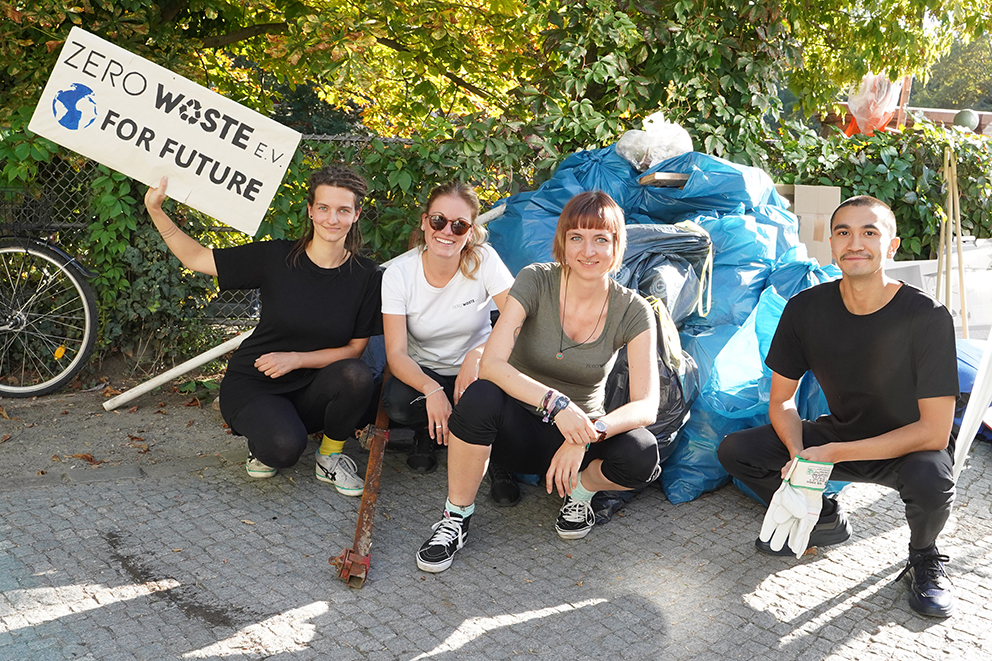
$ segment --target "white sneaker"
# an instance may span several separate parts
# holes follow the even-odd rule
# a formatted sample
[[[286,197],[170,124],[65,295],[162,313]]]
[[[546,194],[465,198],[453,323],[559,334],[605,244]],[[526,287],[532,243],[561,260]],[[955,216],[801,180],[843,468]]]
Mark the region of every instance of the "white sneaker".
[[[258,460],[249,452],[246,459],[245,466],[248,476],[257,479],[265,479],[270,478],[276,475],[277,469],[264,464]]]
[[[323,455],[318,452],[316,456],[315,476],[320,481],[333,484],[339,493],[348,496],[362,496],[364,488],[364,481],[358,474],[357,466],[354,460],[343,454]]]

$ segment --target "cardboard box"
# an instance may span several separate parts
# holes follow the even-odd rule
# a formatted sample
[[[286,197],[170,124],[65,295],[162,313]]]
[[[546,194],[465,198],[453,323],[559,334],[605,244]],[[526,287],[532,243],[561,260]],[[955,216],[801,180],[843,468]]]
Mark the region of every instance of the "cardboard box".
[[[822,265],[827,265],[832,263],[829,239],[830,235],[829,222],[830,217],[841,201],[841,191],[840,187],[778,184],[776,188],[777,192],[792,204],[792,211],[799,219],[799,239],[806,246],[809,256],[816,259]]]

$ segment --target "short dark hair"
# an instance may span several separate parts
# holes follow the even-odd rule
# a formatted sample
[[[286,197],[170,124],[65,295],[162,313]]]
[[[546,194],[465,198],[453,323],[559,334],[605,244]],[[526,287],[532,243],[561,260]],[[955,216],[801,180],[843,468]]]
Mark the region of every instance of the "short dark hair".
[[[882,227],[893,238],[897,236],[895,215],[889,205],[874,197],[867,195],[860,195],[849,198],[841,203],[834,211],[830,219],[830,230],[832,232],[836,216],[840,210],[850,207],[865,207],[878,210]]]

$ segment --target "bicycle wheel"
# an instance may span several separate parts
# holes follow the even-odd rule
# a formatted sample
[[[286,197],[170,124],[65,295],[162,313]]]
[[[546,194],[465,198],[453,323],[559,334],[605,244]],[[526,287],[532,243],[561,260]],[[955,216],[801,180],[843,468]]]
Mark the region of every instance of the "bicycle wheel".
[[[85,364],[94,346],[96,335],[96,305],[92,290],[82,274],[64,255],[49,247],[31,240],[9,238],[0,240],[0,397],[28,397],[49,394],[66,385]]]

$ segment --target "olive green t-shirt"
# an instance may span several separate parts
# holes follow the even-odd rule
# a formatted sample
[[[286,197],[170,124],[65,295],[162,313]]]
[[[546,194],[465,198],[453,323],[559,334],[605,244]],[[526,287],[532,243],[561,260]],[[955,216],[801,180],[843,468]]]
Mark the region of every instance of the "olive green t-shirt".
[[[533,264],[521,270],[508,293],[523,306],[526,316],[509,359],[510,365],[531,378],[566,395],[591,417],[604,415],[605,383],[615,363],[618,350],[654,324],[651,306],[636,292],[622,286],[610,278],[610,291],[604,328],[598,339],[579,345],[563,334],[559,311],[559,296],[561,280],[561,267],[557,264]],[[563,349],[561,360],[556,358],[561,344]]]

